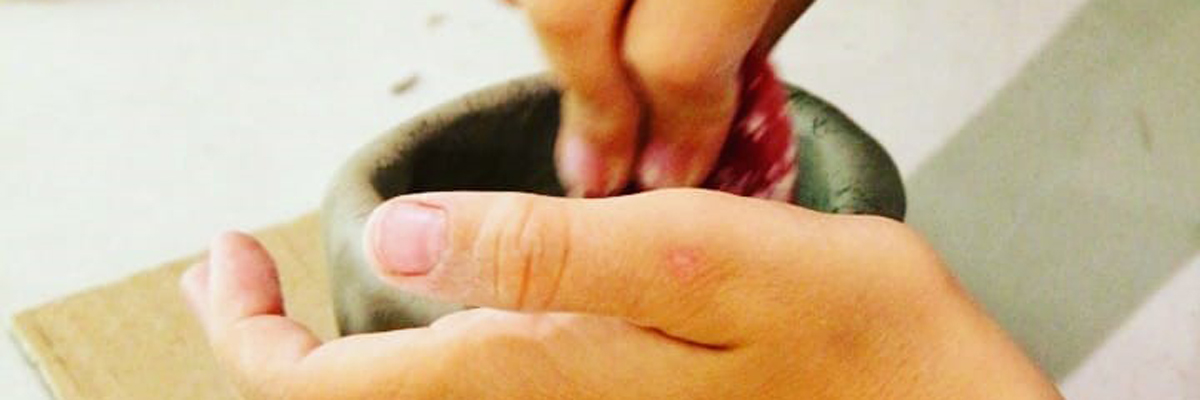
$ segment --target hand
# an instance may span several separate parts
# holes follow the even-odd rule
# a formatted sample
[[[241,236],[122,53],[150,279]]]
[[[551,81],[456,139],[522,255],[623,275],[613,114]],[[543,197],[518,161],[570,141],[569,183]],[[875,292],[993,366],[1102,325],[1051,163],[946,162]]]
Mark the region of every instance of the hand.
[[[740,1],[718,0],[600,0],[578,1],[550,0],[519,0],[529,17],[564,92],[561,127],[556,151],[561,178],[573,196],[601,197],[621,191],[633,175],[643,189],[698,185],[708,175],[720,152],[738,104],[738,70],[748,53],[764,56],[791,24],[806,10],[813,0]],[[643,122],[647,135],[639,136]]]
[[[213,244],[207,266],[195,267],[183,276],[183,288],[209,337],[219,362],[249,398],[329,399],[561,398],[565,399],[940,398],[1059,398],[1053,386],[991,320],[971,302],[921,239],[902,224],[880,218],[821,214],[789,205],[694,189],[677,189],[595,200],[567,199],[505,193],[433,193],[404,196],[389,201],[374,212],[364,237],[379,277],[395,287],[448,301],[485,307],[448,315],[430,327],[347,337],[323,343],[283,314],[272,260],[253,239],[236,233],[223,236]]]

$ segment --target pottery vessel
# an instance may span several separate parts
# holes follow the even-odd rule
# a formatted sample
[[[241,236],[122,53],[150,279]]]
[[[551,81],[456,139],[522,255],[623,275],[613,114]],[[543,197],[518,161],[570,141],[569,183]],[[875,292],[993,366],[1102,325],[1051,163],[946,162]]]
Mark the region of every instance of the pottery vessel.
[[[383,283],[373,274],[364,257],[362,239],[364,225],[372,210],[386,199],[407,193],[460,190],[487,191],[517,191],[559,196],[564,192],[556,177],[553,159],[553,146],[559,122],[559,92],[547,77],[537,76],[507,82],[471,94],[412,119],[359,150],[336,175],[323,204],[323,234],[339,326],[343,334],[362,333],[427,325],[442,315],[462,309],[461,305],[445,304],[405,293]],[[798,140],[798,172],[793,203],[807,208],[833,213],[872,214],[903,220],[905,209],[905,195],[897,167],[880,145],[835,107],[800,89],[789,85],[789,110]]]

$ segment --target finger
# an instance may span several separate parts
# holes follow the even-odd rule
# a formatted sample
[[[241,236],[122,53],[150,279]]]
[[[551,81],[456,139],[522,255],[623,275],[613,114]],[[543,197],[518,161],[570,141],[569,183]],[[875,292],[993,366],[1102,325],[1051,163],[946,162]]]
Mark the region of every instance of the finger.
[[[283,316],[273,263],[266,251],[252,238],[237,233],[223,235],[213,243],[208,269],[201,264],[184,275],[182,283],[187,296],[205,301],[196,308],[205,324],[219,362],[247,398],[431,399],[450,398],[480,398],[500,392],[512,398],[531,398],[558,384],[557,394],[578,393],[579,387],[562,382],[583,383],[593,390],[608,388],[613,380],[645,379],[651,373],[678,377],[686,360],[694,364],[711,350],[676,342],[615,319],[553,314],[536,315],[479,308],[451,315],[427,328],[347,337],[323,344],[298,323]],[[599,373],[618,359],[637,367],[624,369],[618,374]],[[680,390],[677,386],[660,385],[645,394],[662,395]]]
[[[774,1],[754,1],[732,2],[725,0],[638,0],[629,10],[623,45],[623,55],[640,85],[649,111],[647,126],[649,134],[637,168],[638,181],[646,188],[694,186],[701,182],[715,163],[737,107],[738,85],[737,74],[743,60],[756,41],[774,5]]]
[[[726,344],[732,342],[746,316],[739,308],[761,286],[777,282],[770,269],[787,264],[785,257],[804,239],[795,236],[806,220],[795,217],[796,209],[773,203],[699,190],[674,190],[595,200],[572,200],[511,193],[434,193],[406,196],[391,200],[375,211],[368,224],[365,250],[383,279],[402,289],[457,303],[510,309],[582,312],[627,318],[639,324],[658,328],[677,338],[708,344]]]
[[[639,135],[640,106],[619,53],[620,31],[627,0],[564,1],[560,0],[522,0],[522,5],[526,10],[543,48],[564,91],[562,102],[562,118],[556,153],[560,176],[572,195],[594,197],[613,194],[623,187],[630,175]]]
[[[263,314],[283,315],[283,304],[274,262],[266,251],[254,238],[242,233],[231,232],[220,235],[211,243],[209,256],[208,297],[207,305],[214,326],[225,326],[242,319]]]
[[[394,373],[379,373],[390,365],[398,366],[396,353],[423,342],[419,339],[430,337],[426,330],[339,340],[336,345],[323,346],[305,327],[282,315],[282,300],[272,259],[254,238],[238,233],[227,233],[213,241],[208,262],[190,268],[180,280],[193,311],[204,327],[219,363],[248,398],[388,398],[374,396],[392,394],[405,396],[397,398],[436,398],[432,396],[416,397],[407,396],[414,390],[432,386],[426,385],[389,385],[378,380],[380,376],[396,377]],[[419,355],[420,351],[402,351],[406,355]],[[381,359],[381,349],[383,354],[390,356],[388,360]],[[431,360],[430,355],[416,359]]]
[[[491,309],[477,308],[451,314],[424,328],[345,337],[328,343],[313,351],[293,369],[285,382],[315,398],[363,399],[528,398],[589,398],[598,393],[620,393],[622,398],[672,398],[669,394],[705,386],[687,378],[700,376],[721,353],[679,342],[631,325],[619,319],[560,313],[520,313]],[[614,387],[614,382],[657,382],[642,388]]]
[[[319,344],[319,340],[301,325],[282,316],[283,304],[273,260],[253,238],[241,233],[226,233],[215,239],[211,246],[207,263],[191,269],[183,278],[183,285],[193,309],[204,328],[218,360],[230,370],[249,381],[262,381],[275,379]]]
[[[813,0],[777,0],[763,29],[751,52],[757,56],[764,58],[788,30],[813,4]]]

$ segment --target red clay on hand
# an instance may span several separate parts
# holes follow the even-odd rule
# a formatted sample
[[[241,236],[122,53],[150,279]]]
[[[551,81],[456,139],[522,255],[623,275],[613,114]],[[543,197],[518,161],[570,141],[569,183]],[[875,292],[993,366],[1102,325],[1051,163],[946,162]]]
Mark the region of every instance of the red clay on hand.
[[[713,171],[705,181],[703,187],[741,195],[784,201],[791,201],[796,175],[796,141],[792,133],[792,125],[787,112],[787,93],[766,60],[752,57],[746,60],[741,70],[741,82],[740,103],[728,136]]]
[[[786,90],[767,61],[761,58],[750,57],[743,64],[740,73],[739,105],[718,159],[709,175],[700,187],[746,196],[789,202],[793,199],[793,191],[797,175],[796,162],[797,144],[793,134],[792,125],[788,111],[788,99]],[[644,190],[631,181],[622,193],[631,194]]]

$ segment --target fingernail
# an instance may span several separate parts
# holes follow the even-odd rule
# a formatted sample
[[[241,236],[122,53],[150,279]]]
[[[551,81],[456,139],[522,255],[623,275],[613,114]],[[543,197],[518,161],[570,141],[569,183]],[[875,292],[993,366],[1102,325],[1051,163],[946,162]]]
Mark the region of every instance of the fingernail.
[[[573,197],[601,197],[613,194],[618,190],[623,182],[622,167],[613,163],[609,163],[597,148],[578,135],[565,134],[562,140],[564,140],[560,163],[560,173],[561,177],[568,188],[568,194]]]
[[[373,232],[373,246],[376,259],[382,268],[391,273],[403,275],[418,275],[427,273],[438,263],[444,250],[446,241],[445,212],[439,208],[410,202],[394,201],[385,203],[371,218],[370,225]]]
[[[676,146],[652,143],[643,150],[641,164],[639,168],[639,180],[643,187],[650,188],[661,188],[695,186],[700,184],[705,170],[698,162],[698,158],[681,146]]]

